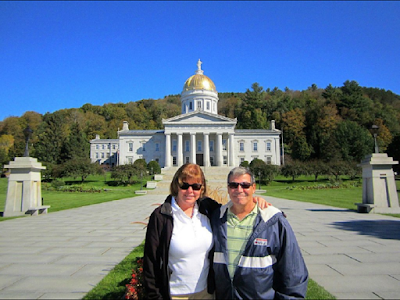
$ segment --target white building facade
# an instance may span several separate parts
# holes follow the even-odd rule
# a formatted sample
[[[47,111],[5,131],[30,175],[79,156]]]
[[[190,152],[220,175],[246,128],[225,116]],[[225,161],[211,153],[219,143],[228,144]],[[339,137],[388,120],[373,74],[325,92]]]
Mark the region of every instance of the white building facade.
[[[275,121],[271,120],[271,126],[269,130],[253,129],[243,130],[235,129],[238,120],[218,115],[218,94],[212,80],[203,74],[201,67],[200,59],[197,64],[197,70],[193,76],[186,80],[181,94],[182,114],[171,118],[162,120],[164,128],[163,130],[129,130],[129,124],[124,122],[122,130],[118,131],[118,140],[100,139],[97,135],[95,139],[90,141],[91,145],[91,161],[96,162],[117,165],[133,163],[136,159],[145,159],[147,163],[153,160],[157,161],[164,168],[181,165],[188,162],[195,163],[201,166],[237,166],[244,161],[250,162],[255,158],[261,159],[267,163],[277,165],[281,165],[280,146],[280,137],[281,131],[275,128]],[[103,145],[110,145],[111,149],[117,144],[114,155],[110,151],[110,157],[115,157],[107,161],[98,158],[104,154],[95,147],[103,148]]]

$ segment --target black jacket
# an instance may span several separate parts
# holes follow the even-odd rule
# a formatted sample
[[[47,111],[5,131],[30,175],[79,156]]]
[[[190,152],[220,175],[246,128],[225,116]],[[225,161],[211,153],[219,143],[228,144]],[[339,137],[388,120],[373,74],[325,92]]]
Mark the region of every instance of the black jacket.
[[[163,204],[154,210],[150,217],[147,229],[144,252],[144,285],[148,299],[171,299],[169,284],[170,274],[168,267],[169,248],[172,235],[173,227],[172,207],[171,206],[172,197],[170,194]],[[206,197],[198,200],[199,212],[210,218],[213,211],[219,208],[220,204],[210,198]],[[210,270],[208,276],[208,292],[213,293],[215,288],[213,266],[213,250],[209,252],[210,266]]]

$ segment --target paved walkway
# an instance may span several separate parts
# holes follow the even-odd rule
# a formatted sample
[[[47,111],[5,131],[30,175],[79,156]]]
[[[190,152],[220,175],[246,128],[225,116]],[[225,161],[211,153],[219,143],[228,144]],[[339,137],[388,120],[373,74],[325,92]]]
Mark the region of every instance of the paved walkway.
[[[41,215],[0,222],[0,299],[80,299],[88,292],[116,265],[134,248],[143,241],[145,233],[144,226],[131,222],[145,220],[155,208],[154,204],[163,202],[165,195],[148,195]],[[361,214],[331,207],[267,197],[265,198],[286,213],[289,221],[294,229],[310,273],[310,277],[339,299],[398,299],[400,294],[400,219],[375,214]]]

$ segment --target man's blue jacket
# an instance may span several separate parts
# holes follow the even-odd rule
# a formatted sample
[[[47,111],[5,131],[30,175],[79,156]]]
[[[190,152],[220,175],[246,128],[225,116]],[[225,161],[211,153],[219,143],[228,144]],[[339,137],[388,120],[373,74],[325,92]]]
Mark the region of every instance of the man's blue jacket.
[[[230,278],[227,266],[228,259],[227,246],[227,211],[232,205],[232,201],[214,212],[211,218],[215,247],[213,268],[215,272],[216,286],[216,299],[288,299],[305,298],[308,284],[308,272],[294,233],[291,227],[281,211],[272,206],[258,212],[253,230],[240,259],[234,275],[233,282]]]

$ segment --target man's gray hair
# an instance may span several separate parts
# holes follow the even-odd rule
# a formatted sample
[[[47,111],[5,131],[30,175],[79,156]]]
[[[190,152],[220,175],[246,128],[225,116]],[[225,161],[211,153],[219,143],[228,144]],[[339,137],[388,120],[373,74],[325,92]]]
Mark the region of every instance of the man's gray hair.
[[[235,177],[245,175],[247,174],[250,175],[251,181],[250,183],[252,184],[255,183],[255,178],[251,170],[250,169],[245,167],[240,166],[232,169],[229,173],[227,179],[228,184],[231,177]]]

